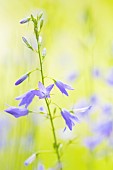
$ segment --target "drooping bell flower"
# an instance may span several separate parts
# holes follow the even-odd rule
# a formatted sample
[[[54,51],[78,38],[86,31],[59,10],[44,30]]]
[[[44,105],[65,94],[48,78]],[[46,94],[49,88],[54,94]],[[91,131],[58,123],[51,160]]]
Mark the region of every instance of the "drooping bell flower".
[[[35,95],[34,91],[36,90],[31,90],[26,93],[18,97],[16,97],[16,100],[21,100],[20,104],[18,105],[20,106],[25,105],[26,108],[29,106],[33,99]]]
[[[17,118],[19,117],[28,115],[29,112],[27,108],[24,108],[11,106],[11,107],[8,108],[4,111],[12,115]]]
[[[72,128],[75,124],[75,122],[79,122],[79,120],[75,115],[70,113],[68,110],[64,109],[62,109],[61,112],[61,114],[63,118],[64,119],[66,124],[71,131],[72,129]]]
[[[67,97],[68,95],[68,94],[66,90],[75,90],[70,86],[68,85],[63,83],[60,81],[55,81],[55,83],[58,88],[61,92],[62,93],[66,95]]]

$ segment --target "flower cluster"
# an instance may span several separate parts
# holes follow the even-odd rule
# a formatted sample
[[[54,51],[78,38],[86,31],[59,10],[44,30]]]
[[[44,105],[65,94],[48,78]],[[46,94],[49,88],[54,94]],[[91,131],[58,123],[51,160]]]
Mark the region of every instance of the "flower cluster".
[[[17,118],[19,117],[28,115],[29,112],[28,107],[31,103],[33,100],[35,96],[39,97],[39,99],[43,99],[50,98],[50,93],[54,86],[54,84],[52,84],[46,87],[39,81],[38,85],[38,89],[33,89],[20,96],[16,97],[16,100],[21,100],[20,104],[19,102],[19,107],[14,107],[12,106],[5,110],[6,112],[11,114],[15,117]],[[74,126],[74,121],[77,121],[78,123],[78,118],[65,109],[61,109],[61,114],[64,119],[66,123],[66,124],[70,130],[72,130],[72,126]],[[57,86],[61,93],[66,95],[67,97],[68,95],[68,94],[66,90],[67,89],[69,90],[73,90],[74,89],[70,86],[61,82],[62,81],[55,81],[55,85]],[[24,82],[20,80],[22,80],[22,78],[20,78],[20,79],[16,81],[19,82]],[[25,107],[20,107],[23,106]]]

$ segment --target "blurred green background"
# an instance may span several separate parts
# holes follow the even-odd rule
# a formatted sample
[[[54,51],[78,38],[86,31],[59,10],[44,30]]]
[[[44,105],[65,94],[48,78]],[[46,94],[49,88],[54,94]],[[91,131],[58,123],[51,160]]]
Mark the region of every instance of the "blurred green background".
[[[25,35],[33,44],[33,30],[30,24],[20,25],[19,21],[23,18],[31,15],[31,13],[35,15],[38,11],[42,10],[44,13],[44,18],[45,20],[42,32],[43,42],[43,47],[47,47],[47,53],[46,60],[44,64],[45,74],[71,84],[75,88],[75,92],[70,92],[70,97],[66,98],[56,91],[56,99],[54,96],[54,101],[63,107],[67,107],[67,110],[78,101],[83,98],[87,98],[96,93],[100,96],[103,101],[109,101],[112,103],[113,99],[112,95],[113,89],[104,83],[108,69],[113,66],[113,0],[69,0],[31,0],[9,0],[0,1],[0,94],[1,95],[0,102],[0,170],[22,170],[26,169],[31,170],[35,170],[37,166],[38,161],[43,163],[46,168],[53,166],[56,159],[56,155],[50,154],[40,155],[37,160],[27,167],[24,166],[24,161],[33,153],[42,149],[52,149],[52,145],[53,139],[49,122],[42,117],[33,115],[16,119],[2,111],[9,105],[13,105],[17,106],[18,104],[15,98],[30,89],[35,88],[40,77],[39,73],[33,73],[33,75],[29,81],[25,81],[22,85],[15,87],[14,83],[19,77],[28,71],[37,67],[38,60],[37,56],[28,49],[22,41],[21,37]],[[113,155],[100,157],[96,158],[94,154],[90,153],[90,151],[82,145],[82,139],[88,132],[87,128],[87,123],[82,123],[74,128],[73,134],[77,137],[73,144],[65,150],[64,155],[62,158],[64,165],[64,170],[112,170],[113,166]],[[94,79],[91,74],[92,68],[98,68],[103,71],[101,79]],[[36,99],[33,104],[30,105],[31,109],[36,109],[44,103]],[[64,127],[64,120],[56,120],[55,125],[57,130]],[[77,79],[70,82],[69,77],[74,74],[78,75]]]

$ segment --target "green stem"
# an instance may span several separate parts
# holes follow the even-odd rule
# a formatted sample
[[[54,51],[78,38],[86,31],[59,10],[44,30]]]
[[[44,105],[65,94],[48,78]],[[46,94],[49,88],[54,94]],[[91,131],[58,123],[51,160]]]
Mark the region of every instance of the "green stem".
[[[57,140],[55,132],[55,129],[52,117],[49,105],[47,99],[45,99],[48,110],[49,115],[52,129],[54,140],[54,145],[56,152],[59,164],[61,162],[60,158],[60,154],[59,153]]]
[[[45,99],[46,105],[48,110],[49,118],[50,116],[50,121],[52,129],[53,136],[54,140],[54,149],[55,147],[57,157],[59,164],[61,164],[60,155],[58,147],[57,138],[55,133],[55,129],[52,116],[50,108],[49,103],[46,97]],[[38,41],[37,39],[38,47],[38,51],[39,57],[40,67],[42,82],[44,86],[44,77],[42,63],[40,50],[40,46],[38,42]],[[59,169],[62,170],[62,167]]]
[[[44,85],[44,79],[43,70],[41,57],[40,46],[39,42],[38,41],[39,37],[39,33],[38,35],[36,31],[35,30],[35,34],[38,46],[38,53],[39,57],[40,67],[41,77],[43,85]]]
[[[40,68],[41,74],[42,82],[44,85],[44,78],[42,65],[41,56],[40,49],[40,45],[38,43],[38,52],[39,56]]]

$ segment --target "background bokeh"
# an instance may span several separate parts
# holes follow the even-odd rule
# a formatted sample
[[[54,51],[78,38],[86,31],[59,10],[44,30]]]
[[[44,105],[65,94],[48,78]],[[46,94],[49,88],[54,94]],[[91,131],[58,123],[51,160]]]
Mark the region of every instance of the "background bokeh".
[[[44,13],[44,18],[45,20],[42,32],[43,42],[43,47],[47,47],[47,54],[44,66],[45,74],[68,83],[74,87],[75,91],[68,94],[70,94],[69,98],[64,97],[56,89],[53,99],[57,104],[68,109],[75,105],[86,106],[92,103],[93,107],[90,117],[81,117],[81,123],[74,127],[73,133],[62,134],[64,126],[64,120],[55,120],[55,125],[60,141],[65,143],[63,138],[71,138],[72,134],[76,138],[72,144],[64,150],[64,154],[62,158],[64,165],[64,170],[103,170],[105,169],[112,170],[113,166],[112,161],[113,163],[112,145],[108,146],[106,140],[93,151],[88,148],[84,145],[84,139],[91,134],[91,129],[96,126],[96,124],[102,120],[107,121],[108,117],[110,117],[112,121],[113,83],[113,4],[113,0],[69,0],[31,0],[9,0],[0,1],[0,97],[0,168],[2,170],[22,170],[26,169],[31,170],[36,170],[38,161],[43,163],[46,168],[53,166],[55,162],[56,158],[54,154],[43,154],[32,164],[25,168],[24,161],[33,153],[42,149],[52,149],[52,144],[53,140],[49,123],[50,122],[37,114],[32,114],[27,117],[22,117],[17,120],[3,111],[9,105],[19,105],[15,98],[30,89],[35,88],[40,77],[38,72],[33,73],[33,75],[30,79],[16,88],[14,84],[19,77],[28,71],[34,69],[38,64],[38,57],[28,49],[22,41],[21,37],[24,36],[35,46],[32,27],[30,24],[20,25],[19,21],[23,18],[31,15],[31,13],[35,15],[38,11],[42,10]],[[38,101],[36,98],[31,105],[31,109],[38,110],[39,106],[44,105],[43,101]],[[109,105],[111,114],[105,113],[104,117],[103,108],[105,108]],[[99,102],[95,103],[91,99],[92,96],[98,98]],[[112,133],[110,135],[110,143],[111,141]]]

